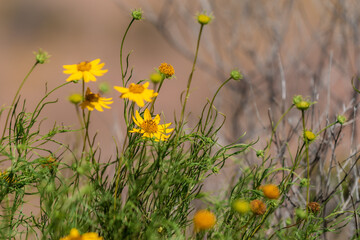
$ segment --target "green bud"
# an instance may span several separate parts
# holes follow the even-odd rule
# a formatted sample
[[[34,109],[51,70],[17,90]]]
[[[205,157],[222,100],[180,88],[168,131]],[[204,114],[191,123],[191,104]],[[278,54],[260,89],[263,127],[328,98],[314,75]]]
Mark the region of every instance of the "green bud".
[[[243,79],[243,75],[237,70],[232,70],[234,71],[231,71],[230,75],[232,79],[237,80]]]
[[[38,52],[34,52],[34,54],[36,58],[36,62],[42,64],[46,63],[50,57],[50,55],[46,52],[41,49],[39,49]]]
[[[305,210],[298,208],[295,210],[295,214],[297,218],[301,219],[305,219],[307,216],[307,214]]]
[[[107,82],[103,82],[99,84],[99,90],[103,93],[107,93],[109,92],[111,88],[110,86]]]
[[[160,83],[163,79],[163,75],[157,72],[153,73],[150,75],[150,81],[154,83]]]
[[[135,20],[140,20],[142,19],[142,15],[143,13],[141,9],[137,10],[136,8],[135,10],[133,10],[131,14],[132,16]]]
[[[289,225],[293,224],[292,223],[292,222],[291,218],[287,218],[286,220],[286,224]]]
[[[347,121],[346,117],[342,115],[338,115],[337,118],[337,122],[341,124],[342,125]]]

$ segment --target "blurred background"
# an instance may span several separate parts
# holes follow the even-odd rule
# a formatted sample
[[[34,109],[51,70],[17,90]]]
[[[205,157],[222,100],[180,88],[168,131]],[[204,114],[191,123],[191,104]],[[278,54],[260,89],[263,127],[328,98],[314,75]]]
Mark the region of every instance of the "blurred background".
[[[211,0],[64,0],[60,1],[38,0],[13,0],[0,2],[0,103],[8,107],[20,83],[34,62],[33,51],[42,48],[52,55],[49,63],[37,67],[24,86],[20,96],[27,99],[27,111],[32,111],[45,92],[45,83],[50,89],[64,83],[67,76],[62,73],[62,66],[100,58],[109,71],[95,83],[89,85],[95,93],[99,83],[106,82],[112,85],[121,85],[119,54],[121,39],[130,20],[131,9],[141,8],[144,12],[144,20],[135,22],[130,30],[125,44],[124,53],[132,52],[129,65],[134,67],[133,82],[147,78],[163,61],[174,65],[176,78],[166,81],[158,98],[155,112],[164,114],[166,121],[173,121],[175,115],[180,116],[180,95],[185,88],[192,64],[198,32],[200,27],[195,18],[197,12],[206,11],[215,15],[214,21],[205,27],[200,48],[198,63],[194,76],[188,109],[192,113],[188,116],[189,126],[196,121],[207,98],[211,98],[220,84],[227,79],[232,69],[239,69],[245,77],[240,82],[233,81],[222,90],[215,104],[218,110],[227,116],[227,121],[219,137],[219,143],[224,144],[236,141],[250,141],[260,138],[257,148],[263,148],[270,133],[271,121],[276,122],[290,105],[294,95],[301,94],[317,102],[312,111],[313,120],[310,127],[316,131],[335,120],[336,114],[343,114],[350,119],[348,130],[349,136],[339,144],[340,152],[344,155],[357,151],[357,122],[352,120],[357,116],[358,97],[351,88],[351,77],[359,75],[360,63],[360,2],[355,0],[341,1],[310,0],[306,1],[226,0],[219,1]],[[114,97],[113,109],[93,114],[90,134],[97,132],[105,158],[115,154],[113,140],[122,141],[123,134],[122,105],[118,92],[111,90],[105,97]],[[53,94],[52,99],[59,99],[57,104],[47,106],[42,116],[47,119],[43,125],[45,129],[52,126],[54,122],[75,128],[79,127],[74,107],[67,100],[68,95],[81,91],[81,84],[71,84]],[[215,185],[226,184],[239,169],[228,163],[226,171],[235,173],[225,174]],[[292,111],[287,121],[290,127],[298,124],[299,112]],[[62,139],[70,144],[77,139],[68,135]],[[246,132],[245,138],[237,139]],[[210,183],[208,189],[216,188]]]

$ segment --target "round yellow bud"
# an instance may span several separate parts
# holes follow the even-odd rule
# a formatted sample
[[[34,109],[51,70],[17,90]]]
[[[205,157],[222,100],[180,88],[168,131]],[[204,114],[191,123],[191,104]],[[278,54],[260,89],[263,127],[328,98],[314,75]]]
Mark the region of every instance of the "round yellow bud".
[[[316,135],[311,131],[305,131],[304,136],[306,140],[310,142],[311,141],[315,140],[316,139]]]
[[[160,73],[156,72],[154,74],[153,72],[150,76],[150,81],[154,83],[160,83],[163,79],[163,77]]]
[[[245,214],[249,212],[251,210],[250,207],[250,203],[248,201],[240,199],[236,199],[238,200],[235,200],[232,204],[233,209],[236,211],[241,214]]]
[[[295,106],[300,110],[306,110],[310,107],[311,103],[307,101],[301,101],[295,104]]]
[[[212,19],[212,17],[211,16],[204,13],[200,14],[197,17],[198,22],[203,25],[205,25],[209,23]]]
[[[82,103],[83,98],[82,100],[82,95],[77,93],[73,93],[75,94],[71,94],[68,98],[68,99],[71,103],[75,104],[75,105],[80,103],[81,101]]]

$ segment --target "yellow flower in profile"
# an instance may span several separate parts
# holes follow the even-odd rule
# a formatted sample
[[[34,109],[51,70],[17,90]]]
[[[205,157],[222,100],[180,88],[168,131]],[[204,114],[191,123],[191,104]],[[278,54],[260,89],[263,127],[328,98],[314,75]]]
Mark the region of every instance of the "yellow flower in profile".
[[[162,63],[159,67],[159,69],[158,67],[160,73],[164,75],[166,78],[170,78],[171,77],[175,74],[175,70],[174,70],[173,66],[167,63]]]
[[[121,93],[120,98],[126,98],[132,101],[136,102],[136,103],[139,107],[143,107],[144,105],[144,101],[151,102],[153,97],[157,97],[158,93],[154,93],[154,90],[147,89],[149,85],[149,82],[147,82],[143,84],[137,84],[131,83],[129,87],[129,88],[114,86],[114,89],[120,92]]]
[[[81,235],[80,235],[79,231],[75,228],[71,229],[71,230],[69,235],[65,237],[60,239],[61,240],[103,240],[103,238],[99,236],[98,235],[98,234],[93,232],[85,233]]]
[[[170,136],[165,134],[172,133],[173,129],[171,128],[167,128],[172,124],[170,123],[159,125],[160,121],[160,115],[156,115],[153,120],[150,113],[150,112],[147,108],[144,113],[144,119],[140,116],[139,112],[136,110],[135,117],[137,118],[133,118],[134,123],[141,129],[134,128],[128,132],[135,133],[141,133],[144,138],[154,138],[156,142],[157,141],[162,140],[160,141],[165,141]]]
[[[64,70],[63,73],[66,74],[72,74],[65,80],[67,81],[71,81],[84,80],[84,82],[95,81],[96,81],[96,76],[98,77],[104,75],[108,70],[102,68],[104,65],[104,63],[98,64],[100,63],[100,59],[95,59],[95,60],[88,62],[90,61],[85,61],[78,64],[68,65],[63,65]]]
[[[278,199],[280,197],[280,193],[279,189],[276,185],[272,184],[266,184],[268,185],[264,185],[260,187],[260,190],[262,190],[266,198],[267,197],[269,199]]]
[[[205,230],[210,229],[215,225],[216,221],[216,216],[211,212],[207,210],[200,210],[196,212],[194,218],[193,217],[194,227],[195,231],[197,232],[201,230]]]
[[[233,209],[241,214],[245,214],[249,212],[250,210],[250,203],[246,200],[240,199],[236,199],[238,200],[235,200],[232,204]]]
[[[87,88],[85,96],[85,100],[80,104],[81,108],[83,109],[87,108],[89,111],[93,111],[94,109],[94,108],[98,111],[102,112],[103,111],[102,107],[109,109],[111,108],[108,105],[113,103],[112,98],[101,98],[99,94],[95,94],[91,92],[89,88]]]

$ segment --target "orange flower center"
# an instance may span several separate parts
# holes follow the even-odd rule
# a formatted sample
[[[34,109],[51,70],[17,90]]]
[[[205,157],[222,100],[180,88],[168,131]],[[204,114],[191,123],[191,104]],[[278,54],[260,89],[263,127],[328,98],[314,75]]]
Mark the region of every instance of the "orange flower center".
[[[81,72],[90,71],[91,67],[91,63],[87,61],[83,62],[82,62],[78,64],[77,63],[77,67],[78,71],[83,71]]]
[[[143,93],[144,89],[145,89],[142,85],[136,84],[130,84],[129,91],[132,93],[139,94]]]
[[[147,133],[151,133],[152,134],[157,132],[158,131],[158,127],[155,121],[151,120],[145,120],[141,125],[140,127]]]
[[[85,101],[92,102],[98,102],[100,97],[99,94],[89,93],[90,94],[86,94],[85,99]]]

